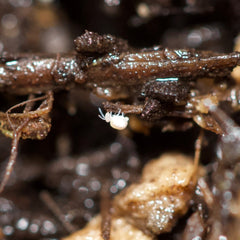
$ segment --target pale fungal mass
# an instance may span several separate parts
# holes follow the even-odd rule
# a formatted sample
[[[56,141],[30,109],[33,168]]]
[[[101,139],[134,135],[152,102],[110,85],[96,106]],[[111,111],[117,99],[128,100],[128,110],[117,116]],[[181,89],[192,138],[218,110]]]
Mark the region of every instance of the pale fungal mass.
[[[100,118],[110,124],[111,127],[118,130],[122,130],[126,128],[128,124],[129,118],[125,116],[124,117],[124,113],[121,114],[121,109],[117,114],[111,113],[113,112],[108,112],[104,115],[100,107],[99,109],[100,115],[98,115]]]

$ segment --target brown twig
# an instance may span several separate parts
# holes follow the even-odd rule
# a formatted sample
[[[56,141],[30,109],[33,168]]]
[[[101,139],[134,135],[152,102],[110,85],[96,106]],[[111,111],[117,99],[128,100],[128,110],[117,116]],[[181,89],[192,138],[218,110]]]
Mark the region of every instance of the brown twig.
[[[41,199],[52,212],[62,224],[67,231],[68,233],[72,233],[76,231],[77,230],[75,226],[73,225],[68,221],[67,220],[65,216],[57,204],[51,196],[47,191],[43,191],[40,193],[40,197]]]

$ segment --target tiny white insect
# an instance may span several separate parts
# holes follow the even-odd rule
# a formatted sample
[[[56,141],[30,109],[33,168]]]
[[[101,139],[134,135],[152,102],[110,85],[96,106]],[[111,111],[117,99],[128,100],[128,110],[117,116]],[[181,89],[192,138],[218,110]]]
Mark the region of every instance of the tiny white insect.
[[[100,115],[98,115],[101,119],[107,122],[109,122],[111,127],[118,130],[122,130],[126,128],[128,124],[129,118],[125,116],[124,117],[124,113],[121,114],[121,110],[116,114],[115,114],[111,112],[106,112],[106,114],[104,115],[100,107],[99,110]]]

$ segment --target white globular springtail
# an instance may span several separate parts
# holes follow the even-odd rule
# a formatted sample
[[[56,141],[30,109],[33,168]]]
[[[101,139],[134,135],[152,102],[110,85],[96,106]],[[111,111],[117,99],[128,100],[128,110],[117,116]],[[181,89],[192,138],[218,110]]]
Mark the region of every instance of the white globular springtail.
[[[111,112],[106,112],[106,114],[104,115],[100,107],[99,110],[100,115],[98,115],[100,118],[110,124],[111,127],[118,130],[122,130],[126,128],[128,124],[129,118],[125,116],[124,117],[124,113],[121,114],[121,110],[116,114],[115,114]]]

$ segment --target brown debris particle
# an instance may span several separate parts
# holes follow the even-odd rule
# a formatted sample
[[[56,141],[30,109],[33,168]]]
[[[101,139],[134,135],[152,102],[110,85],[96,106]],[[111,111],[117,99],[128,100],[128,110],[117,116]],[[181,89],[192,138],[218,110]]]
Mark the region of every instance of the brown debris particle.
[[[196,174],[192,159],[184,155],[174,153],[172,154],[164,154],[159,158],[151,161],[144,167],[142,177],[139,183],[133,184],[115,198],[114,203],[117,215],[123,216],[130,222],[145,232],[149,233],[158,234],[171,231],[179,217],[184,215],[187,211],[189,206],[189,201],[192,197],[198,175]]]

